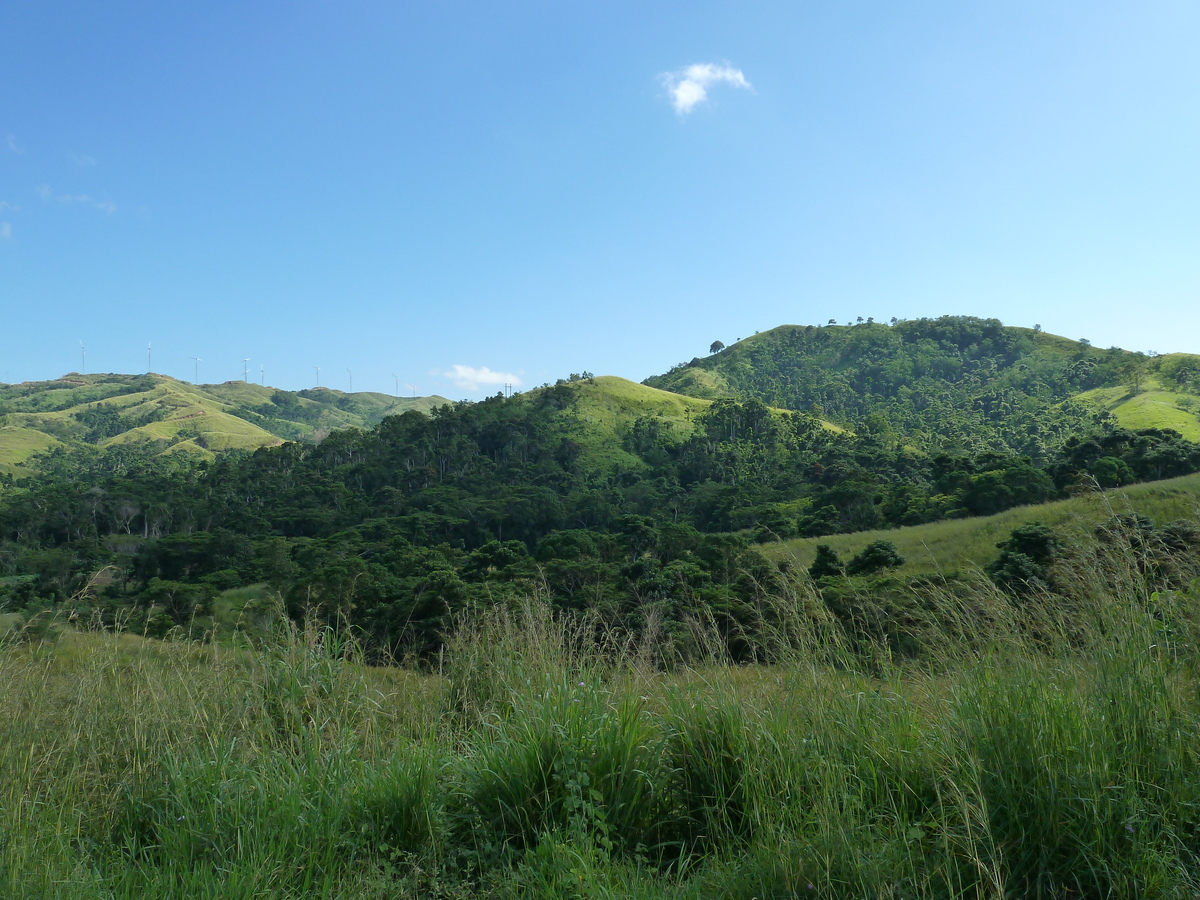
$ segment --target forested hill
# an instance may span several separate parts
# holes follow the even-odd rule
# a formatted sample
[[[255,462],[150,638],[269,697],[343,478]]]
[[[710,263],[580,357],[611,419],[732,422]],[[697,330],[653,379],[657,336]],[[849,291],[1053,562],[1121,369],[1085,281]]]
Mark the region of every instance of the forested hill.
[[[438,396],[403,398],[368,392],[348,394],[325,388],[293,392],[237,381],[198,386],[163,375],[88,374],[71,373],[57,380],[0,385],[0,474],[20,476],[32,456],[58,448],[82,446],[113,447],[125,444],[147,444],[159,451],[183,452],[207,458],[219,451],[234,449],[251,450],[289,440],[315,440],[338,428],[374,426],[386,416],[414,409],[424,412],[450,401]]]
[[[1116,348],[1101,350],[1082,340],[1072,340],[1032,329],[1004,326],[999,320],[949,316],[881,324],[868,321],[855,325],[780,326],[646,380],[646,384],[698,398],[755,398],[773,407],[812,412],[852,429],[924,449],[1015,452],[1039,459],[1071,438],[1095,429],[1097,413],[1111,412],[1125,426],[1170,428],[1194,440],[1200,438],[1200,423],[1194,415],[1200,403],[1200,356],[1153,357]]]
[[[634,627],[651,615],[671,629],[694,615],[713,615],[734,636],[749,626],[760,595],[780,573],[749,545],[797,535],[815,536],[979,515],[1068,495],[1082,484],[1119,485],[1200,471],[1200,447],[1167,430],[1122,430],[1107,419],[1036,461],[1012,452],[925,453],[867,430],[839,432],[809,412],[776,411],[757,400],[697,400],[614,378],[575,377],[532,392],[387,417],[375,428],[337,430],[320,442],[293,442],[212,456],[162,452],[152,441],[110,445],[68,444],[40,457],[17,478],[0,474],[0,611],[50,608],[156,633],[201,622],[216,610],[219,592],[257,584],[270,584],[299,616],[309,610],[358,628],[370,646],[397,653],[433,653],[450,619],[475,605],[542,590],[562,607],[594,609]]]

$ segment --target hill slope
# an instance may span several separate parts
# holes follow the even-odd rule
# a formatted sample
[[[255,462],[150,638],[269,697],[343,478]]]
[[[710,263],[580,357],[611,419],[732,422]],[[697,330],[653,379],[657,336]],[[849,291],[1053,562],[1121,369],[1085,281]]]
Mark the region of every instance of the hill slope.
[[[315,440],[338,428],[374,426],[387,415],[414,409],[422,411],[450,402],[443,397],[397,398],[375,393],[348,394],[323,388],[294,393],[242,382],[198,386],[162,375],[70,374],[54,381],[0,385],[0,474],[16,474],[32,455],[64,445],[108,446],[131,442],[160,442],[164,451],[208,454],[229,449],[254,449],[288,440]]]
[[[947,574],[965,569],[981,568],[997,556],[996,543],[1007,538],[1014,528],[1036,520],[1056,528],[1069,523],[1093,525],[1115,514],[1134,513],[1149,516],[1160,524],[1183,518],[1194,518],[1200,515],[1200,473],[1156,482],[1130,485],[1118,490],[1086,494],[1064,500],[1013,508],[995,515],[942,521],[887,530],[877,530],[812,538],[804,538],[759,546],[764,555],[775,560],[790,560],[794,566],[806,568],[812,564],[818,544],[828,544],[844,559],[851,557],[873,541],[882,540],[892,543],[906,560],[898,572],[905,575]]]
[[[1159,378],[1149,377],[1142,382],[1138,391],[1127,385],[1099,388],[1078,395],[1078,401],[1109,413],[1124,427],[1129,429],[1166,428],[1176,431],[1189,440],[1200,443],[1200,418],[1195,414],[1200,404],[1194,393],[1168,389]]]
[[[615,376],[597,376],[568,383],[573,390],[572,402],[565,412],[573,422],[572,437],[583,445],[591,460],[597,464],[620,462],[638,468],[645,466],[640,459],[621,448],[622,440],[638,419],[649,418],[657,420],[665,430],[670,440],[682,441],[693,433],[696,419],[711,407],[713,401],[663,390]],[[843,431],[839,426],[823,421],[822,425],[831,432]]]
[[[1100,350],[1088,344],[1026,328],[1005,327],[996,319],[944,317],[898,322],[891,326],[870,322],[852,326],[781,326],[646,380],[645,384],[691,396],[755,398],[774,407],[813,411],[853,429],[895,438],[924,449],[1015,451],[1039,458],[1071,436],[1096,428],[1098,415],[1109,413],[1128,428],[1172,428],[1190,436],[1200,434],[1195,412],[1200,403],[1200,357],[1181,354],[1154,359],[1116,348]]]

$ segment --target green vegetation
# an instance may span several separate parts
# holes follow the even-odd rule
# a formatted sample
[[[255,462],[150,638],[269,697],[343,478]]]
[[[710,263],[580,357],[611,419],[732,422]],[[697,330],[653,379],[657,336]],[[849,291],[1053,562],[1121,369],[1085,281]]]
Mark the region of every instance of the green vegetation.
[[[51,623],[13,633],[0,645],[0,698],[14,714],[0,718],[0,895],[16,897],[109,898],[660,897],[1190,897],[1200,890],[1200,763],[1194,739],[1200,720],[1196,602],[1200,559],[1194,551],[1154,557],[1172,570],[1147,569],[1136,530],[1120,529],[1059,546],[1056,588],[1016,597],[979,579],[925,592],[920,616],[897,619],[894,647],[912,646],[911,662],[869,637],[869,625],[802,579],[774,599],[755,651],[770,667],[731,667],[720,628],[700,614],[688,621],[694,644],[710,650],[694,667],[680,666],[671,645],[603,627],[593,615],[555,614],[544,601],[518,599],[465,615],[433,674],[368,667],[345,636],[311,622],[299,628],[276,612],[229,642],[150,641],[124,633]]]
[[[0,475],[18,472],[17,466],[36,454],[45,453],[63,443],[58,439],[34,428],[6,425],[0,427]]]
[[[897,572],[907,576],[952,575],[963,571],[981,571],[996,555],[996,545],[1014,529],[1036,520],[1055,528],[1091,529],[1115,514],[1139,514],[1164,523],[1200,515],[1200,474],[1102,492],[1088,492],[1066,500],[1014,508],[992,516],[951,520],[896,529],[798,539],[761,546],[761,552],[770,559],[806,569],[814,562],[819,544],[828,545],[844,559],[859,552],[874,540],[888,540],[906,560]]]
[[[1194,393],[1163,390],[1156,379],[1146,377],[1141,383],[1141,390],[1136,392],[1128,385],[1094,389],[1079,395],[1076,399],[1081,403],[1106,411],[1115,417],[1122,427],[1133,429],[1148,428],[1168,428],[1176,431],[1190,441],[1200,441],[1200,418],[1196,417],[1200,409],[1200,398]]]
[[[294,393],[242,382],[229,382],[218,385],[193,385],[160,375],[80,375],[75,372],[55,381],[0,385],[0,475],[24,475],[33,456],[63,444],[105,446],[117,443],[148,443],[161,450],[184,451],[203,458],[230,449],[251,450],[289,440],[318,439],[336,428],[371,426],[386,416],[413,409],[425,411],[448,402],[442,397],[396,398],[374,393],[345,394],[324,388]]]
[[[1125,429],[1174,429],[1192,441],[1200,438],[1200,423],[1194,414],[1200,407],[1200,357],[1181,354],[1151,358],[1115,348],[1107,350],[1030,329],[1005,327],[998,320],[950,317],[850,326],[782,326],[746,339],[705,358],[678,365],[667,374],[646,379],[647,384],[699,398],[754,398],[774,407],[815,412],[851,428],[927,450],[1013,452],[1039,459],[1067,438],[1093,429],[1096,413],[1111,413]]]
[[[388,417],[373,429],[336,431],[319,444],[288,443],[251,452],[228,451],[209,461],[181,452],[162,454],[156,445],[109,439],[106,446],[72,445],[39,457],[34,474],[0,485],[0,578],[22,579],[0,588],[0,609],[62,609],[160,637],[176,627],[208,630],[219,593],[263,583],[283,594],[291,614],[349,626],[373,659],[431,659],[442,651],[448,625],[462,610],[543,589],[562,610],[592,610],[607,623],[640,632],[656,620],[673,640],[687,642],[683,621],[702,610],[724,628],[732,657],[747,660],[756,608],[780,590],[778,541],[980,516],[1068,495],[1086,484],[1119,485],[1192,473],[1200,469],[1200,448],[1167,431],[1130,432],[1104,425],[1092,433],[1069,438],[1041,460],[994,452],[929,455],[865,432],[833,432],[811,414],[774,411],[758,401],[697,401],[616,379],[581,376],[522,395]],[[120,425],[102,405],[75,423],[101,433]],[[897,541],[905,578],[931,554]],[[875,533],[855,549],[888,536]]]
[[[0,898],[716,897],[1095,898],[1196,897],[1200,883],[1200,446],[1162,422],[1192,412],[1200,371],[1193,356],[1148,358],[982,320],[945,319],[883,326],[775,329],[652,381],[702,398],[585,372],[515,397],[403,410],[381,395],[275,391],[241,383],[197,387],[154,376],[74,376],[0,390],[0,661]]]

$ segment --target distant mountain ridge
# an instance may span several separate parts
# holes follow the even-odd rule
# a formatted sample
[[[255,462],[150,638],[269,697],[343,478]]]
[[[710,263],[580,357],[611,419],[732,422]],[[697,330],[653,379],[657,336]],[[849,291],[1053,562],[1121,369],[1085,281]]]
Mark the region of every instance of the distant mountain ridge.
[[[1200,357],[1181,353],[1157,358],[1116,348],[1104,349],[1035,329],[1005,326],[997,319],[948,316],[942,318],[851,325],[781,326],[740,341],[709,356],[678,365],[665,374],[645,379],[645,384],[692,397],[757,399],[773,407],[814,412],[843,426],[926,449],[1016,452],[1039,458],[1068,439],[1097,425],[1097,416],[1112,414],[1120,425],[1132,428],[1170,428],[1193,440],[1200,440]]]
[[[1170,429],[1200,443],[1200,356],[1182,354],[1154,357],[1114,348],[1104,350],[1035,329],[1005,326],[997,319],[950,317],[852,325],[780,326],[636,384],[615,376],[571,378],[570,436],[592,462],[641,467],[623,444],[639,417],[655,419],[684,439],[713,399],[757,400],[774,409],[803,411],[834,431],[842,429],[919,452],[1018,453],[1042,461],[1072,438],[1115,424],[1131,429]],[[441,396],[402,398],[368,392],[348,394],[325,387],[295,392],[238,381],[198,386],[163,375],[70,374],[52,381],[0,385],[0,475],[21,476],[32,456],[64,446],[111,447],[134,442],[158,443],[164,452],[184,452],[207,458],[226,449],[252,450],[290,440],[317,441],[340,428],[371,428],[388,416],[412,410],[427,412],[451,401]]]
[[[350,427],[372,427],[386,416],[414,409],[424,412],[451,401],[439,396],[402,398],[369,392],[348,394],[325,387],[295,392],[238,381],[212,385],[195,385],[162,375],[84,374],[72,373],[52,381],[0,384],[0,474],[18,474],[32,455],[62,446],[85,444],[103,447],[132,442],[159,442],[165,452],[188,452],[207,457],[226,449],[251,450],[289,440],[315,440],[334,430]]]

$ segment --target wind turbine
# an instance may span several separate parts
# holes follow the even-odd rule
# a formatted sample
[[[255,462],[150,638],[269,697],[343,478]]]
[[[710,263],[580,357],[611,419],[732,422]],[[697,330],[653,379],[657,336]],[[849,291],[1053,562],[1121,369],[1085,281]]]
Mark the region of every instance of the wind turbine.
[[[147,374],[151,373],[152,369],[151,358],[151,342],[148,342],[147,347]]]
[[[264,365],[260,364],[260,386],[265,386],[265,369]]]
[[[417,388],[418,387],[410,383],[406,383],[408,387],[412,390],[412,395],[415,399]]]
[[[316,387],[320,387],[320,367],[315,365],[313,366],[316,371]]]
[[[195,366],[195,379],[194,383],[198,385],[199,384],[198,371],[198,363],[203,360],[198,357],[190,357],[194,360]]]
[[[243,358],[244,369],[243,376],[244,383],[248,381],[248,363],[251,358]]]
[[[398,399],[399,391],[399,386],[398,375],[392,373],[395,380],[395,395]]]
[[[349,375],[349,393],[353,393],[353,375],[351,369],[347,368],[347,371]]]
[[[80,339],[81,355],[81,374],[86,374],[86,348],[83,341]]]

